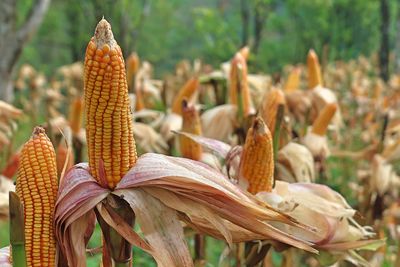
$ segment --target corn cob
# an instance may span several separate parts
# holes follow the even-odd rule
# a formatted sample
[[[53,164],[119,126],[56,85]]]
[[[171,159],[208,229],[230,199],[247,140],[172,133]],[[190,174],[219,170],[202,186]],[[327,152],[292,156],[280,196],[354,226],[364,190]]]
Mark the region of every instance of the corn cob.
[[[265,94],[264,99],[262,105],[260,114],[263,120],[266,124],[272,135],[273,135],[275,129],[276,119],[278,109],[279,105],[285,105],[285,97],[283,92],[279,89],[274,88]]]
[[[200,119],[197,110],[192,106],[188,106],[187,102],[184,100],[182,104],[182,116],[183,118],[182,131],[185,132],[197,135],[202,135]],[[186,136],[180,135],[179,139],[180,143],[180,148],[182,156],[194,160],[200,160],[202,155],[202,149],[201,145],[195,142]]]
[[[136,87],[136,91],[135,106],[135,111],[139,111],[145,109],[145,105],[144,102],[142,89],[138,87]]]
[[[72,131],[72,132],[75,136],[79,134],[81,127],[83,119],[83,112],[84,102],[82,97],[78,96],[72,102],[69,113],[69,124]]]
[[[128,57],[126,61],[127,77],[128,88],[129,86],[130,88],[133,84],[133,82],[135,75],[137,72],[139,68],[140,62],[140,60],[137,54],[138,53],[132,52]]]
[[[296,67],[292,69],[289,75],[286,83],[284,88],[285,92],[291,92],[296,90],[299,89],[300,85],[300,81],[301,69],[298,67]]]
[[[243,113],[245,116],[249,115],[251,107],[251,98],[247,78],[247,64],[245,59],[242,54],[238,52],[231,61],[230,78],[229,95],[230,93],[230,103],[234,105],[238,106],[238,92],[240,93],[242,101]]]
[[[51,142],[45,133],[44,129],[36,126],[30,139],[23,147],[21,151],[21,164],[18,171],[16,186],[16,191],[24,207],[25,227],[25,234],[27,266],[39,266],[43,267],[48,266],[55,266],[55,249],[56,245],[53,233],[53,215],[57,194],[58,186],[58,182],[56,166],[55,152]]]
[[[181,115],[181,111],[182,101],[185,99],[190,99],[199,87],[199,81],[197,77],[196,77],[189,79],[180,90],[173,103],[171,108],[172,112]]]
[[[318,135],[323,136],[325,135],[329,124],[335,114],[337,107],[336,103],[330,103],[325,106],[314,122],[312,127],[312,131],[313,133]]]
[[[242,47],[239,51],[239,52],[243,57],[246,61],[248,60],[250,52],[250,50],[248,46],[246,46]]]
[[[248,187],[248,191],[253,194],[263,191],[269,192],[272,190],[273,182],[274,165],[273,156],[273,143],[271,134],[268,128],[260,117],[257,117],[254,122],[251,128],[248,130],[245,143],[240,161],[239,176],[247,180],[249,185]]]
[[[86,117],[86,134],[89,156],[89,165],[92,176],[99,181],[103,181],[100,168],[102,160],[104,166],[105,179],[109,188],[113,189],[128,170],[135,164],[137,157],[133,130],[125,68],[122,52],[114,38],[111,29],[111,25],[103,18],[98,24],[96,28],[95,33],[87,47],[84,66],[85,105]]]
[[[308,77],[309,89],[312,89],[319,85],[322,86],[322,79],[321,70],[317,54],[315,52],[312,48],[308,54],[307,59],[308,73]]]

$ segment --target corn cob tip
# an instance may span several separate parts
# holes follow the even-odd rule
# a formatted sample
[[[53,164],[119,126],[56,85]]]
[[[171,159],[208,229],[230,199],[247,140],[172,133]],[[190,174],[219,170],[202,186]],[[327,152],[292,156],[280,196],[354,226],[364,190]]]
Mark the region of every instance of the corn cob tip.
[[[330,103],[325,106],[320,113],[314,122],[312,128],[312,132],[318,135],[323,136],[325,135],[328,127],[330,123],[338,108],[337,104],[335,103]]]
[[[256,117],[256,119],[254,120],[252,128],[253,128],[254,134],[260,135],[264,135],[268,133],[269,129],[266,126],[262,118],[260,117]]]
[[[106,20],[105,21],[104,16],[99,22],[96,27],[94,37],[94,41],[97,47],[101,48],[106,44],[110,46],[110,48],[116,45],[118,45],[117,44],[114,38],[110,23]]]
[[[44,128],[40,126],[36,126],[33,131],[32,136],[34,138],[41,134],[45,134],[45,130]]]

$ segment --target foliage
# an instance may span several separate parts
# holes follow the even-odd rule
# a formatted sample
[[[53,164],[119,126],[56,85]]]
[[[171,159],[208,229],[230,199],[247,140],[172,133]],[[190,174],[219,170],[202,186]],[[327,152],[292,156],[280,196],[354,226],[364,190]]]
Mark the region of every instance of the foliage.
[[[192,59],[199,58],[210,64],[216,65],[220,62],[228,60],[241,44],[241,37],[243,30],[240,0],[197,1],[181,1],[177,0],[163,1],[94,0],[86,1],[73,0],[67,1],[53,0],[48,13],[38,33],[30,44],[24,50],[20,62],[30,63],[35,67],[50,74],[55,67],[82,59],[86,44],[85,37],[90,35],[96,23],[103,15],[114,25],[116,38],[126,53],[136,50],[141,58],[148,60],[155,65],[158,74],[162,74],[182,58]],[[360,54],[368,55],[379,48],[380,36],[380,11],[379,0],[313,0],[303,1],[289,0],[285,1],[273,0],[266,1],[252,0],[248,2],[250,14],[250,36],[254,31],[255,23],[252,19],[256,9],[260,11],[260,5],[266,8],[261,13],[265,18],[258,53],[251,58],[250,68],[267,71],[279,71],[285,64],[303,62],[307,51],[312,46],[321,55],[324,45],[328,46],[328,60],[356,58]],[[391,17],[390,33],[392,49],[394,47],[396,35],[395,29],[398,1],[390,0]],[[18,2],[19,18],[26,13],[32,1],[24,0]],[[248,42],[254,42],[254,37],[250,37]]]

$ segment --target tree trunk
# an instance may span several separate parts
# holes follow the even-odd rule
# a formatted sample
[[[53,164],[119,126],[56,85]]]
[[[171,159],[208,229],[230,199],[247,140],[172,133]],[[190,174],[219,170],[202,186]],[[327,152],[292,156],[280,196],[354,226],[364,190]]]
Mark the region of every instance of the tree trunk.
[[[257,2],[254,6],[254,41],[252,49],[253,54],[257,54],[258,52],[259,47],[262,40],[262,34],[264,27],[268,14],[268,9],[269,7],[267,3],[260,1],[261,2]]]
[[[241,5],[241,9],[242,27],[242,46],[246,46],[248,44],[248,40],[249,32],[248,34],[249,28],[249,24],[250,12],[248,2],[247,0],[242,0],[240,1]]]
[[[381,78],[385,81],[388,81],[389,77],[389,20],[390,22],[389,13],[389,5],[388,0],[380,0],[381,22],[381,28],[380,26],[381,34],[381,42],[379,55],[380,69],[380,74]]]
[[[396,30],[395,55],[395,66],[394,70],[397,74],[400,73],[400,5],[398,6],[397,15],[396,26],[397,32]]]
[[[2,51],[2,56],[0,59],[0,99],[2,99],[9,102],[13,100],[13,85],[12,83],[13,75],[17,61],[21,54],[23,47],[30,39],[42,21],[45,14],[50,4],[50,0],[39,0],[34,3],[25,21],[19,29],[16,29],[16,0],[1,0],[0,3],[0,51]]]

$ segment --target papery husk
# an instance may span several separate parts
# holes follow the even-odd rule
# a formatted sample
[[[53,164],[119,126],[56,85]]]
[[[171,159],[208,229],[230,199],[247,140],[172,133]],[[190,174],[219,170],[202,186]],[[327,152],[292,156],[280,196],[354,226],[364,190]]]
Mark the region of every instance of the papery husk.
[[[287,93],[285,93],[285,95],[287,106],[290,112],[295,119],[301,122],[305,122],[312,107],[312,100],[310,96],[309,92],[305,91],[297,90]]]
[[[311,131],[310,131],[302,138],[301,143],[309,149],[312,154],[314,158],[325,158],[329,156],[330,156],[330,150],[328,145],[328,141],[326,136],[317,135]]]
[[[135,127],[133,127],[133,131],[136,142],[136,144],[141,150],[145,152],[149,152],[166,153],[168,149],[168,145],[160,134],[155,131],[152,127],[146,124],[138,122],[135,122]]]
[[[370,187],[373,192],[377,192],[381,197],[387,192],[392,189],[392,190],[400,187],[400,178],[395,172],[392,165],[387,162],[381,155],[377,154],[373,157],[372,163],[370,183]]]
[[[328,187],[324,185],[308,183],[295,183],[291,184],[281,181],[276,181],[276,185],[272,193],[262,192],[256,195],[272,206],[308,224],[318,227],[319,231],[317,234],[311,235],[298,229],[293,230],[291,226],[285,224],[285,231],[314,243],[316,248],[321,248],[331,251],[345,251],[366,247],[375,243],[381,244],[381,241],[368,239],[376,235],[367,227],[362,227],[356,223],[353,217],[356,211],[352,209],[342,196]]]
[[[12,262],[10,250],[10,246],[8,246],[0,249],[0,266],[5,267],[13,267]]]
[[[242,212],[248,213],[248,219],[255,215],[268,221],[268,220],[297,225],[303,227],[292,221],[283,214],[276,214],[276,212],[268,207],[263,208],[257,207],[258,203],[255,198],[230,183],[223,175],[204,164],[187,159],[171,157],[148,153],[142,156],[138,162],[118,185],[115,190],[120,191],[139,186],[142,188],[158,188],[162,191],[154,190],[146,190],[155,196],[168,206],[174,205],[164,194],[174,194],[182,200],[189,199],[194,200],[190,207],[196,203],[204,205],[215,212],[218,210],[218,215],[237,224],[242,227],[250,229],[256,233],[261,231],[265,234],[269,231],[273,238],[278,237],[281,233],[276,235],[268,230],[254,228],[258,221],[251,220],[244,222],[235,220],[242,216]],[[230,201],[239,202],[234,205],[228,204]],[[177,201],[176,204],[182,204],[186,201]],[[189,211],[184,212],[190,217]],[[199,209],[193,209],[195,214]],[[177,205],[174,209],[179,209]]]
[[[12,105],[0,100],[0,117],[1,117],[9,119],[15,119],[19,117],[23,114],[22,110],[21,110],[17,108]]]
[[[74,166],[64,177],[60,182],[54,218],[55,224],[55,235],[61,250],[63,251],[64,257],[68,260],[69,266],[78,266],[76,267],[86,266],[86,253],[85,248],[93,230],[95,219],[93,208],[100,202],[108,196],[109,190],[101,187],[93,177],[89,174],[89,166],[85,162]]]
[[[386,131],[383,145],[384,145],[382,154],[388,161],[392,161],[396,160],[400,158],[400,123],[395,121],[388,125],[388,127]]]
[[[237,121],[237,106],[229,104],[224,104],[226,105],[217,106],[208,110],[201,115],[201,119],[203,134],[206,137],[226,142],[230,141],[234,132]]]
[[[55,215],[56,236],[63,251],[71,266],[85,266],[85,244],[92,228],[84,226],[91,222],[94,207],[106,222],[131,243],[151,254],[160,266],[192,266],[191,257],[184,240],[182,227],[177,218],[202,229],[203,223],[197,223],[197,218],[206,220],[206,225],[211,225],[220,232],[229,243],[233,242],[231,227],[227,221],[236,225],[236,232],[243,233],[244,239],[251,240],[255,238],[274,239],[312,252],[316,252],[308,243],[282,232],[271,226],[270,222],[293,225],[311,232],[315,230],[262,203],[252,196],[233,185],[227,178],[217,171],[198,162],[187,159],[171,157],[148,153],[139,158],[136,164],[123,178],[112,193],[119,196],[129,203],[134,211],[146,241],[136,234],[131,227],[110,212],[105,205],[100,202],[106,198],[110,191],[101,187],[90,175],[87,163],[76,165],[64,178],[60,188]]]
[[[210,166],[215,169],[227,174],[230,179],[239,182],[239,187],[246,191],[248,185],[246,180],[238,180],[238,174],[239,170],[240,158],[242,151],[242,147],[238,146],[232,147],[228,144],[218,140],[205,137],[184,132],[179,131],[175,133],[186,137],[201,145],[205,151],[207,151],[210,153],[203,153],[202,157],[200,161]],[[225,161],[225,165],[221,164],[222,161]]]
[[[168,113],[163,119],[161,123],[160,129],[160,133],[166,141],[170,140],[173,136],[173,131],[179,131],[182,127],[182,116],[175,113]]]
[[[278,152],[276,168],[277,168],[277,175],[276,179],[284,181],[291,183],[298,182],[313,182],[315,179],[315,172],[314,161],[312,153],[305,146],[292,142],[290,142]]]
[[[9,217],[9,193],[10,191],[14,192],[15,191],[15,187],[12,180],[11,180],[7,178],[2,175],[0,175],[0,221]]]
[[[256,110],[255,111],[254,107],[259,107],[261,104],[264,96],[266,92],[267,92],[272,88],[273,84],[271,76],[270,76],[263,74],[248,74],[247,78],[250,91],[251,99],[253,102],[253,106],[251,106],[250,110],[250,114],[255,114]]]

